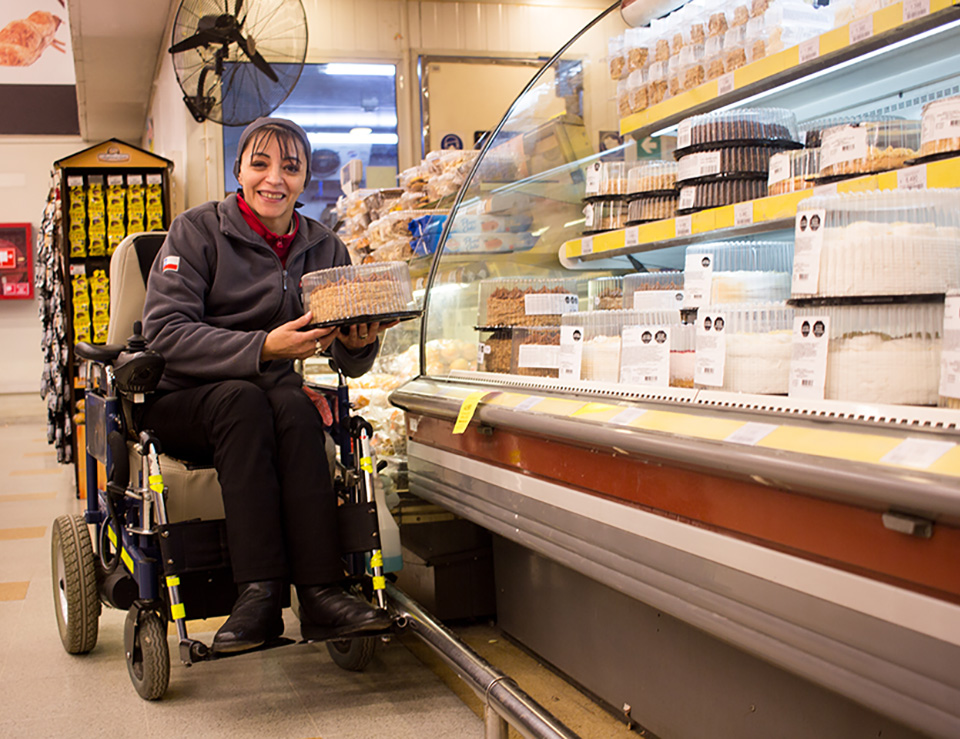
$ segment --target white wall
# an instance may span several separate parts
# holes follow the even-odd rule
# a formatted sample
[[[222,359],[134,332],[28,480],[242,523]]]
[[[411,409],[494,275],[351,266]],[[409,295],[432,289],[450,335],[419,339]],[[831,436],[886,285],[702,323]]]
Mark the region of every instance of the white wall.
[[[50,186],[53,162],[86,147],[79,137],[16,137],[2,136],[0,142],[0,223],[30,223],[34,248],[34,264],[36,260],[35,244]],[[36,300],[1,300],[0,305],[0,335],[2,342],[0,353],[0,393],[38,393],[42,368],[41,333]]]

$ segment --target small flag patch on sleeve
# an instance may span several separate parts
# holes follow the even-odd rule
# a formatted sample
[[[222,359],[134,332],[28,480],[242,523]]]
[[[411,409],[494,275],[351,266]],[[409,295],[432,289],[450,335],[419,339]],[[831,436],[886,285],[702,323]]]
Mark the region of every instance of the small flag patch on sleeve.
[[[162,265],[162,271],[178,271],[180,262],[180,256],[168,256],[163,258]]]

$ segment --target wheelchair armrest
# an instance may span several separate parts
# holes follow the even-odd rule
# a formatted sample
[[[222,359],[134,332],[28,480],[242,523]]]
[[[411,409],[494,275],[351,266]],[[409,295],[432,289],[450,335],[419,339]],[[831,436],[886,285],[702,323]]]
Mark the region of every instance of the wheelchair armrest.
[[[75,347],[75,353],[80,358],[97,362],[104,364],[112,364],[124,349],[124,345],[93,345],[86,342],[79,342]]]

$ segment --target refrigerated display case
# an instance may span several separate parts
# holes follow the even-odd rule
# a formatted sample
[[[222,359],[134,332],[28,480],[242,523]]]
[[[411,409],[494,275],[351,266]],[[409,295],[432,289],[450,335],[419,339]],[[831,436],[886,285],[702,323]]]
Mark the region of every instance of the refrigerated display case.
[[[626,85],[610,73],[627,27],[616,4],[580,32],[529,84],[491,137],[454,205],[427,282],[418,377],[390,395],[406,413],[410,490],[495,533],[498,618],[503,629],[654,736],[957,736],[960,728],[960,414],[945,388],[956,382],[960,300],[948,275],[940,293],[810,297],[806,233],[811,203],[873,191],[871,199],[924,189],[952,203],[960,186],[960,157],[949,151],[934,159],[909,158],[890,171],[865,170],[846,180],[818,179],[775,194],[703,209],[680,215],[583,235],[590,206],[620,197],[595,189],[604,168],[625,172],[649,159],[693,152],[688,120],[705,114],[775,108],[798,122],[798,132],[821,132],[828,121],[919,120],[926,104],[960,93],[960,7],[944,0],[834,6],[829,27],[762,57],[756,53],[712,80],[692,74],[689,86],[643,98],[639,112],[617,105]],[[457,225],[481,215],[528,218],[531,247],[520,254],[482,254],[444,248]],[[893,248],[903,273],[950,272],[948,261],[960,253],[960,224],[898,217],[889,227],[931,228],[947,247],[932,265]],[[545,162],[536,143],[561,82],[580,86],[562,121],[586,146],[559,147]],[[628,274],[683,269],[681,311],[674,290],[643,296],[639,312],[624,288]],[[427,346],[445,339],[477,345],[477,370],[430,366]],[[728,27],[756,13],[790,14],[776,1],[733,6],[695,2],[704,26],[717,13],[730,13]],[[603,308],[618,309],[619,342],[575,315]],[[647,39],[652,64],[670,16],[629,32],[635,46]],[[697,327],[693,357],[666,342],[681,323]],[[789,247],[794,263],[770,268],[757,255],[770,244]],[[751,266],[714,271],[712,262],[735,247],[752,259]],[[825,366],[862,379],[832,396]],[[673,362],[695,362],[694,382],[671,383]],[[885,388],[931,381],[934,393],[884,395]],[[839,243],[854,243],[869,225],[844,221]],[[585,360],[619,364],[619,373],[585,373]],[[717,382],[710,371],[725,367],[745,382]],[[618,148],[602,149],[612,130],[625,137]],[[660,71],[645,66],[640,79],[658,83]],[[799,133],[785,151],[808,143]],[[866,386],[879,395],[858,400]]]

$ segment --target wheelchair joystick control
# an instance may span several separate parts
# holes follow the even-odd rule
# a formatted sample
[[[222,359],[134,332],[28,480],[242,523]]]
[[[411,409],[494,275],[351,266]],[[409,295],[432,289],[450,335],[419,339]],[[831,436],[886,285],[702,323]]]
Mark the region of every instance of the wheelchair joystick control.
[[[113,369],[117,387],[120,392],[128,397],[132,397],[136,402],[142,400],[141,396],[156,389],[162,376],[165,362],[161,354],[148,348],[146,339],[142,334],[142,324],[138,320],[134,325],[134,334],[128,338],[124,348],[115,361]]]

